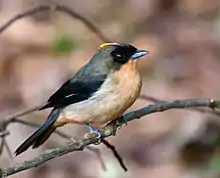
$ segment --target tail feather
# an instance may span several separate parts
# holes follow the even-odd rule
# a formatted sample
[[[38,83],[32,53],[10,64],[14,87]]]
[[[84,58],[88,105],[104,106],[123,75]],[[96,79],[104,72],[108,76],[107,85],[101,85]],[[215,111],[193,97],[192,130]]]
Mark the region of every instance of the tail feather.
[[[16,149],[15,154],[16,156],[22,153],[27,150],[31,145],[33,147],[31,148],[36,148],[45,142],[54,131],[57,128],[53,126],[53,125],[59,116],[59,110],[57,109],[53,109],[48,117],[48,118],[44,124],[36,131],[25,141]]]
[[[41,136],[40,138],[35,140],[35,142],[34,142],[32,147],[33,149],[38,147],[44,143],[50,136],[55,130],[57,128],[53,127],[50,127],[46,130],[48,131],[44,131],[46,132],[42,135]]]

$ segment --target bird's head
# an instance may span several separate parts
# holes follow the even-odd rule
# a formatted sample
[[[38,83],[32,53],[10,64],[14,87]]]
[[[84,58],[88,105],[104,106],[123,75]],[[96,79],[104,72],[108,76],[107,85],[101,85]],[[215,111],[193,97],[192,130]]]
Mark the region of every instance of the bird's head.
[[[102,68],[111,69],[120,69],[120,67],[128,63],[129,62],[135,62],[135,63],[142,57],[148,54],[149,54],[149,52],[145,50],[139,50],[135,47],[129,44],[108,43],[107,43],[105,43],[100,46],[98,51],[93,57],[91,61],[95,62],[97,66],[102,66]]]

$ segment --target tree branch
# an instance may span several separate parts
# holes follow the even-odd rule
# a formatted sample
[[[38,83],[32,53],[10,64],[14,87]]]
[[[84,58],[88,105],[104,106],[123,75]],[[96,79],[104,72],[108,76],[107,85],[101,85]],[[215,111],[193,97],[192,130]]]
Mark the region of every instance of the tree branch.
[[[120,120],[120,124],[121,122],[122,124],[130,121],[134,119],[138,119],[146,115],[158,112],[161,112],[172,109],[183,109],[197,107],[208,107],[214,110],[216,108],[220,108],[220,101],[215,100],[211,99],[188,99],[184,100],[179,100],[165,101],[150,105],[141,109],[125,114]]]
[[[132,121],[132,120],[141,118],[142,117],[149,114],[160,112],[172,109],[182,109],[196,107],[208,107],[212,109],[219,108],[220,108],[220,101],[216,101],[211,99],[189,99],[185,100],[180,100],[166,101],[159,103],[149,105],[143,108],[126,114],[121,118],[118,120],[112,122],[102,129],[103,138],[111,136],[116,134],[116,130],[121,124]],[[2,169],[2,176],[6,177],[7,176],[14,174],[33,167],[36,167],[50,160],[63,155],[76,151],[81,151],[86,147],[89,145],[94,144],[98,142],[98,138],[95,137],[98,136],[94,133],[87,133],[81,140],[75,141],[73,141],[62,147],[57,148],[53,149],[47,150],[39,156],[30,160],[19,163]]]
[[[74,18],[79,20],[86,25],[87,28],[94,33],[103,41],[108,42],[113,42],[105,36],[103,34],[96,25],[86,18],[82,16],[76,12],[69,8],[65,6],[56,4],[52,4],[50,5],[41,5],[31,8],[28,10],[16,15],[15,16],[0,27],[0,33],[4,32],[7,28],[15,22],[20,19],[34,14],[40,12],[48,10],[53,10],[63,12],[69,15]]]
[[[15,117],[15,119],[13,114],[12,118],[8,118],[8,120],[3,120],[0,125],[4,125],[5,126],[1,128],[6,129],[7,125],[11,124],[12,123],[17,123],[31,127],[36,128],[42,126],[40,125],[22,120],[19,119]],[[8,131],[4,130],[3,132],[3,130],[0,132],[2,139],[2,141],[0,147],[0,156],[2,153],[4,145],[11,159],[13,158],[13,156],[7,143],[4,137],[10,134]],[[115,157],[118,161],[124,170],[126,171],[124,167],[126,167],[125,166],[122,161],[122,159],[113,145],[112,145],[107,141],[105,139],[105,142],[103,142],[112,152]],[[103,169],[104,170],[106,170],[106,167],[103,159],[102,158],[100,150],[91,146],[87,146],[86,148],[92,152],[94,152],[97,156],[100,162]],[[76,140],[76,138],[74,138],[60,131],[56,130],[54,133],[65,139],[70,140]],[[19,112],[23,114],[28,112]],[[37,107],[36,107],[34,108],[39,108]],[[30,108],[29,111],[31,110]],[[109,146],[110,145],[112,146]]]
[[[216,111],[216,109],[213,113],[213,110],[209,110],[206,108],[185,108],[192,111],[196,111],[202,113],[207,113],[215,115],[219,117],[220,117],[220,111]],[[163,100],[161,100],[151,96],[144,95],[140,95],[139,98],[145,100],[155,103],[161,103],[165,101]]]

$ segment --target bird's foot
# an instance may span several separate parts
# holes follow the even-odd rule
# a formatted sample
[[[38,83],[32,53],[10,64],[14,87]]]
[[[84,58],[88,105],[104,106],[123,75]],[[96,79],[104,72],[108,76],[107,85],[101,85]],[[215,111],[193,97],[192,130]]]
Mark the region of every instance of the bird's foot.
[[[96,142],[97,145],[101,143],[102,142],[102,138],[103,136],[102,132],[98,130],[93,128],[90,124],[87,124],[88,127],[91,133],[95,133],[99,136],[97,138],[99,139],[97,143]]]

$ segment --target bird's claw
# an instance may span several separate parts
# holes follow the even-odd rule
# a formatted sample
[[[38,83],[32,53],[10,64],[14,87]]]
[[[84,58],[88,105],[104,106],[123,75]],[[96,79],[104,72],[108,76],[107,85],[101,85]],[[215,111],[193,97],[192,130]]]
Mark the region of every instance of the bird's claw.
[[[87,124],[88,127],[91,133],[96,133],[98,136],[97,135],[98,141],[97,143],[94,143],[97,145],[101,143],[102,142],[102,138],[103,136],[102,132],[98,130],[93,128],[90,124]]]

